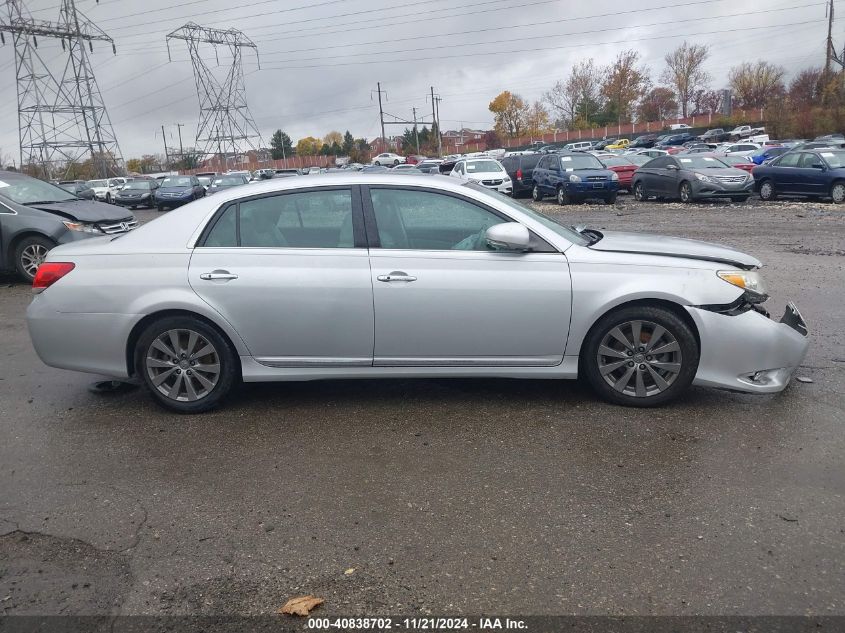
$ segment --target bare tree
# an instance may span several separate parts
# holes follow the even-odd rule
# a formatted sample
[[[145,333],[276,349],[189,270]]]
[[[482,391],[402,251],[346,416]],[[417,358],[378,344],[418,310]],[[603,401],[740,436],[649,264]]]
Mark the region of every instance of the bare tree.
[[[673,117],[677,114],[678,106],[675,96],[672,90],[663,86],[652,88],[642,99],[637,108],[637,112],[638,120],[653,122],[662,120]]]
[[[720,92],[715,90],[699,89],[694,92],[691,97],[692,105],[692,111],[689,113],[693,115],[710,114],[717,114],[722,102],[722,96]]]
[[[602,70],[603,80],[600,95],[607,99],[606,110],[614,112],[619,123],[631,120],[635,103],[647,92],[651,84],[648,67],[638,65],[639,59],[639,53],[633,50],[627,50],[619,53],[615,61]]]
[[[596,103],[596,110],[599,96],[599,75],[593,61],[589,59],[578,62],[572,69],[566,80],[556,82],[552,89],[543,94],[543,99],[549,106],[556,121],[566,126],[575,127],[578,119],[589,120],[591,107]]]
[[[764,61],[759,61],[755,63],[745,62],[732,68],[729,73],[729,81],[734,94],[734,98],[740,107],[747,108],[761,108],[766,106],[774,99],[784,97],[785,89],[783,81],[786,72],[783,67],[774,65]]]
[[[790,103],[798,107],[806,107],[818,103],[821,98],[824,87],[824,73],[822,69],[818,68],[811,68],[803,70],[797,74],[790,84],[788,91],[788,95]]]
[[[689,107],[696,90],[705,89],[709,83],[710,77],[703,67],[709,55],[709,47],[705,45],[689,44],[684,40],[683,44],[665,56],[666,68],[662,74],[661,80],[671,86],[675,92],[684,118],[688,117]]]

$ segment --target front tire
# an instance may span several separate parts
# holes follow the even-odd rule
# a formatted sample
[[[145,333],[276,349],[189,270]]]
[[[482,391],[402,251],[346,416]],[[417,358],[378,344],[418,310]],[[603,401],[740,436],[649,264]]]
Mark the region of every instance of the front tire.
[[[393,165],[394,167],[399,165],[399,163],[398,159],[396,160],[394,160]]]
[[[686,203],[690,203],[694,201],[694,196],[692,191],[692,187],[690,183],[686,181],[681,183],[679,190],[679,195],[681,202]]]
[[[762,182],[760,186],[759,193],[761,200],[766,201],[772,201],[777,199],[777,193],[773,182],[767,179]]]
[[[619,309],[604,316],[592,327],[584,343],[581,356],[582,368],[587,381],[600,397],[609,402],[625,406],[646,407],[661,405],[677,397],[690,386],[697,371],[700,353],[696,337],[688,324],[673,312],[662,307],[643,305]]]
[[[639,202],[643,202],[647,200],[647,195],[643,183],[639,181],[635,183],[633,188],[633,192],[635,200]]]
[[[538,185],[535,184],[532,190],[532,195],[531,193],[532,198],[535,202],[539,202],[543,200],[543,195]]]
[[[105,203],[110,204],[112,203],[112,198],[110,193],[107,193],[105,197]]]
[[[566,188],[561,186],[562,187],[558,187],[556,194],[556,201],[558,205],[562,206],[566,206],[570,204],[571,200]]]
[[[27,281],[31,283],[34,279],[38,268],[45,259],[48,253],[56,244],[51,240],[45,237],[39,236],[31,236],[25,238],[18,243],[15,249],[14,258],[16,270]]]
[[[205,322],[195,318],[177,316],[164,318],[150,324],[140,336],[135,352],[135,367],[156,402],[163,407],[178,413],[200,413],[216,407],[228,396],[238,379],[237,357],[228,341],[214,328]]]
[[[840,204],[845,202],[845,182],[835,182],[831,188],[831,198],[833,203]]]

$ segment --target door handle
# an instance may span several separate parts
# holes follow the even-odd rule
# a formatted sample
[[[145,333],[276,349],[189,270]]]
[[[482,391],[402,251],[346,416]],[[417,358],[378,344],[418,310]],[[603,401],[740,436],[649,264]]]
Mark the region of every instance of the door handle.
[[[393,271],[386,275],[380,275],[376,278],[380,281],[385,282],[399,281],[406,282],[412,282],[417,280],[417,277],[408,275],[408,274],[402,271]]]
[[[209,273],[204,273],[200,274],[200,279],[205,280],[218,280],[227,281],[237,279],[239,275],[230,273],[224,270],[216,270]]]

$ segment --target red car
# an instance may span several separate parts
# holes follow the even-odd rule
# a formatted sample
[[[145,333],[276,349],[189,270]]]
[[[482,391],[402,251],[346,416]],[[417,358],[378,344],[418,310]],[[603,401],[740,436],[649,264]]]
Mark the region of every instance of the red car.
[[[664,148],[662,148],[666,150],[668,154],[673,155],[686,151],[686,148],[682,146],[668,146]]]
[[[406,157],[406,164],[413,165],[417,164],[427,159],[426,157],[421,155],[410,155]]]
[[[651,157],[643,155],[621,155],[600,159],[606,168],[615,172],[618,176],[618,190],[624,190],[631,191],[633,174],[638,167],[653,159]]]

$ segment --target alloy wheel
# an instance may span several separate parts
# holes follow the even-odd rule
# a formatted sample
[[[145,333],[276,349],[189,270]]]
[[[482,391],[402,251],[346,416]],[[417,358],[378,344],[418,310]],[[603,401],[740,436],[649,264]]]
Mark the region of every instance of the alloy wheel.
[[[219,352],[204,336],[193,330],[187,329],[172,329],[161,333],[148,348],[145,359],[145,367],[151,383],[158,391],[169,399],[184,402],[192,402],[208,396],[216,386],[220,377],[221,368]]]
[[[646,198],[643,184],[639,181],[634,188],[634,198],[638,201],[644,201]]]
[[[774,187],[770,181],[765,181],[760,188],[760,196],[762,200],[770,200],[774,199]]]
[[[685,182],[681,184],[680,191],[680,195],[681,201],[685,203],[692,202],[692,192],[691,185]]]
[[[680,344],[674,335],[664,327],[653,322],[642,320],[631,320],[613,327],[602,339],[597,352],[597,362],[600,374],[607,383],[617,392],[629,396],[644,398],[656,395],[668,389],[679,375],[682,365],[682,358]]]
[[[568,200],[568,197],[564,189],[562,187],[557,190],[557,203],[562,206],[567,204]]]
[[[532,190],[532,199],[535,201],[540,201],[541,199],[541,195],[539,189],[540,188],[536,185],[535,184]]]
[[[840,203],[845,202],[845,184],[841,183],[836,183],[832,188],[831,193],[831,197],[834,203]]]
[[[25,247],[21,252],[20,259],[21,268],[29,276],[34,278],[38,268],[44,261],[49,251],[44,245],[36,243]]]

